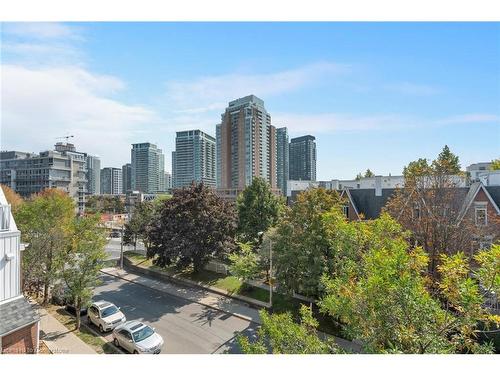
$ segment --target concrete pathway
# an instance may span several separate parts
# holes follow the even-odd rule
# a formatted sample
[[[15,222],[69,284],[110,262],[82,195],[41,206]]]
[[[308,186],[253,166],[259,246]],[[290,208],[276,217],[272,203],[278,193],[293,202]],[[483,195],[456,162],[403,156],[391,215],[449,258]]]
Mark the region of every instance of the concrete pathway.
[[[39,314],[41,319],[40,324],[40,338],[47,346],[53,354],[97,354],[97,352],[90,347],[54,317],[44,309],[39,306],[34,306]]]
[[[261,323],[258,310],[250,307],[243,302],[235,301],[234,299],[227,297],[201,289],[182,286],[178,284],[155,280],[144,276],[133,274],[118,268],[104,268],[100,272],[131,282],[135,283],[160,291],[197,303],[225,312],[240,318],[260,324]]]

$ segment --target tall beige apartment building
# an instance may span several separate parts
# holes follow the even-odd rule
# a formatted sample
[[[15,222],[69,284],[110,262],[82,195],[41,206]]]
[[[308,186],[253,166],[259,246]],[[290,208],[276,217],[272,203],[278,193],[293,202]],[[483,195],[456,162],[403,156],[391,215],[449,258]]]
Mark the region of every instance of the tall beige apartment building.
[[[217,168],[217,187],[220,194],[227,197],[237,194],[247,186],[251,184],[254,177],[259,176],[267,181],[273,189],[277,190],[277,151],[276,128],[271,125],[271,117],[265,108],[263,100],[253,95],[231,101],[225,111],[221,116],[221,123],[216,126]]]

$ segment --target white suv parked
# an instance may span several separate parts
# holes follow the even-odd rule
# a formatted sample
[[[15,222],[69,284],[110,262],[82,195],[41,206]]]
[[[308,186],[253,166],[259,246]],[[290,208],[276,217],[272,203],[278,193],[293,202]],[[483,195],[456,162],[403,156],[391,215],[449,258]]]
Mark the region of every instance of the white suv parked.
[[[161,336],[151,327],[137,320],[133,320],[120,325],[112,332],[114,345],[122,348],[130,353],[139,354],[143,353],[146,354],[158,354],[161,352],[164,342]]]
[[[126,320],[125,315],[113,304],[109,302],[105,301],[98,301],[93,303],[88,309],[88,321],[99,327],[100,332],[104,332],[112,330],[117,326],[125,322]]]

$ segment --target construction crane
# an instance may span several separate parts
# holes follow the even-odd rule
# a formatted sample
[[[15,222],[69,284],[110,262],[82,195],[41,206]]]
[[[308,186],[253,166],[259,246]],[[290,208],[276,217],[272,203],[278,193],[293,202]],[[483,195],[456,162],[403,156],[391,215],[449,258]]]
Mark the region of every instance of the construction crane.
[[[66,143],[68,142],[69,138],[73,138],[75,136],[73,135],[66,135],[68,136],[56,137],[56,139],[63,139],[63,137],[66,141]]]

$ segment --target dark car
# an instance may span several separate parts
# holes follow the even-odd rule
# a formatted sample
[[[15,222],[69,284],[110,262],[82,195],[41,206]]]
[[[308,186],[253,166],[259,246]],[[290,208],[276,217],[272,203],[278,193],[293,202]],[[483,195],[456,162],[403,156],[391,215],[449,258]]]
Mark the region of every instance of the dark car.
[[[60,306],[64,306],[66,311],[73,315],[76,315],[76,308],[72,300],[67,287],[63,284],[57,284],[52,290],[52,303]],[[80,315],[86,315],[87,313],[88,306],[86,305],[80,308]]]

